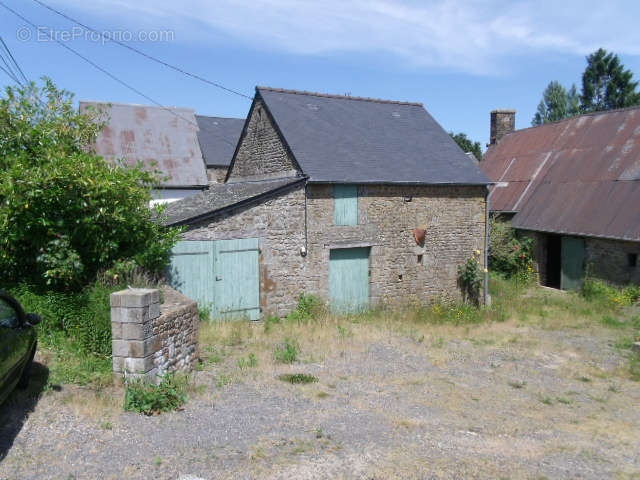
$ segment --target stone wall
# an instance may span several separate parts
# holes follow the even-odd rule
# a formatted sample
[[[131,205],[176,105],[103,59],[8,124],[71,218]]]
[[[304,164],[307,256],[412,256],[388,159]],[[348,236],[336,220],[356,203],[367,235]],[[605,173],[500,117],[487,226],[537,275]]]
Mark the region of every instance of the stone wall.
[[[484,268],[486,188],[481,187],[365,185],[358,186],[358,226],[334,226],[332,185],[309,185],[308,190],[308,289],[324,298],[328,296],[328,273],[329,255],[331,248],[370,246],[370,305],[404,302],[410,299],[426,302],[437,298],[448,299],[459,299],[461,293],[457,284],[457,270],[476,250],[480,250]],[[412,231],[416,228],[427,228],[424,246],[417,246]]]
[[[306,292],[328,299],[329,255],[331,248],[370,246],[370,304],[403,302],[413,299],[423,302],[438,298],[459,299],[461,294],[457,284],[457,269],[477,250],[484,252],[485,230],[485,189],[481,187],[395,186],[359,186],[359,224],[355,226],[334,226],[332,185],[307,185],[307,238],[305,243],[305,187],[298,185],[287,191],[189,227],[182,237],[186,240],[215,240],[239,238],[260,238],[260,301],[263,316],[284,315],[296,306],[298,294]],[[413,228],[427,227],[425,246],[418,246],[413,237]],[[302,246],[306,248],[306,257],[301,252]]]
[[[145,378],[153,382],[157,376],[176,371],[187,371],[194,368],[199,356],[198,345],[199,316],[196,303],[170,288],[163,289],[164,302],[160,303],[160,289],[129,289],[113,293],[110,298],[113,345],[112,349],[113,371],[118,378],[126,377]]]
[[[253,105],[248,125],[235,159],[229,182],[296,176],[299,172],[294,160],[282,143],[271,118],[260,100],[256,100]]]
[[[586,242],[587,267],[590,274],[596,277],[610,282],[616,284],[622,285],[631,283],[640,284],[640,268],[637,264],[633,267],[629,265],[629,260],[628,255],[634,253],[640,257],[640,242],[632,242],[611,240],[607,239],[587,238]]]
[[[284,315],[295,307],[298,295],[306,289],[305,280],[307,276],[305,262],[300,250],[304,246],[305,218],[305,200],[304,185],[298,184],[280,193],[199,223],[191,225],[183,235],[183,240],[218,240],[242,238],[258,238],[261,252],[259,257],[260,265],[260,304],[263,316],[276,315]]]

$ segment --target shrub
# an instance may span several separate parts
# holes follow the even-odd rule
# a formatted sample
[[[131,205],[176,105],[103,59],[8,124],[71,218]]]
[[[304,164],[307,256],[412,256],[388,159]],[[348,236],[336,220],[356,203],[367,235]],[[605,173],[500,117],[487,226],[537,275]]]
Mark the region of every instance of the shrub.
[[[143,269],[154,272],[162,270],[168,261],[170,250],[178,237],[180,230],[163,228],[154,217],[160,213],[148,208],[152,189],[159,179],[155,173],[146,171],[140,166],[115,166],[91,152],[91,146],[103,124],[100,112],[76,113],[70,93],[56,88],[50,80],[45,79],[44,86],[6,87],[5,98],[0,99],[0,221],[0,269],[3,273],[3,282],[10,284],[19,281],[45,285],[58,289],[79,289],[87,282],[93,281],[99,272],[124,259],[130,259]]]
[[[484,278],[483,271],[479,261],[480,251],[476,250],[473,255],[466,261],[464,265],[459,266],[458,271],[458,281],[462,289],[464,297],[466,301],[470,300],[476,304],[479,303],[480,290],[482,286]]]
[[[124,411],[132,411],[149,415],[154,415],[179,409],[187,400],[186,392],[187,377],[182,378],[170,374],[163,377],[158,385],[149,384],[141,380],[135,380],[127,383],[125,395],[124,406]]]
[[[613,307],[629,306],[635,303],[640,296],[640,287],[636,285],[631,285],[624,287],[615,287],[601,280],[590,277],[586,277],[581,288],[581,295],[587,300],[593,302],[601,302]]]
[[[257,366],[258,362],[257,358],[254,353],[249,353],[248,357],[246,358],[242,357],[237,360],[237,366],[242,370],[246,369],[247,368],[252,368]]]
[[[321,307],[322,303],[316,296],[301,293],[298,298],[298,304],[296,308],[286,316],[286,320],[290,322],[305,323],[315,319],[317,314]]]
[[[508,277],[519,275],[521,280],[525,280],[529,278],[534,271],[533,266],[533,239],[526,237],[518,237],[515,229],[511,228],[508,222],[494,216],[490,221],[490,237],[489,266],[492,271],[504,274]]]
[[[282,363],[289,364],[293,363],[297,360],[299,353],[299,345],[297,341],[293,339],[286,338],[282,344],[277,345],[274,351],[274,358],[277,362]]]

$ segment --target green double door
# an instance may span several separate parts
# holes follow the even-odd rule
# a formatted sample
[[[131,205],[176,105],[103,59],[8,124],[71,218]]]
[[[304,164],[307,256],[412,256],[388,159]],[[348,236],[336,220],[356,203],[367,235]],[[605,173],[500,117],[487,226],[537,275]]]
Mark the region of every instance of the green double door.
[[[166,274],[170,285],[188,297],[198,302],[199,306],[210,310],[211,318],[225,320],[242,319],[257,320],[260,316],[259,273],[259,242],[257,238],[210,241],[179,241],[172,250],[171,263]]]
[[[355,248],[333,249],[330,252],[329,275],[329,299],[333,311],[340,313],[348,313],[366,310],[369,306],[369,247]]]

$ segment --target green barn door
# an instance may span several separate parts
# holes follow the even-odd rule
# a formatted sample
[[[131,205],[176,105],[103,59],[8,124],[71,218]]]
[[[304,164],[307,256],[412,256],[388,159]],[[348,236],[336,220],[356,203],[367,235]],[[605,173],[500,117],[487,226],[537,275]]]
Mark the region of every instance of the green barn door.
[[[334,311],[345,313],[366,310],[369,306],[369,247],[363,248],[333,249],[330,252],[329,279],[329,294],[331,306]]]
[[[170,286],[197,302],[199,306],[211,309],[214,303],[214,278],[213,273],[214,241],[187,241],[183,240],[178,242],[172,250],[171,262],[166,274]]]
[[[257,237],[249,239],[223,240],[215,242],[215,294],[214,313],[218,318],[227,319],[241,319],[258,320],[260,316],[259,277],[259,245]]]
[[[584,240],[580,238],[563,236],[561,248],[561,289],[566,290],[577,289],[582,286],[584,271],[585,247]]]

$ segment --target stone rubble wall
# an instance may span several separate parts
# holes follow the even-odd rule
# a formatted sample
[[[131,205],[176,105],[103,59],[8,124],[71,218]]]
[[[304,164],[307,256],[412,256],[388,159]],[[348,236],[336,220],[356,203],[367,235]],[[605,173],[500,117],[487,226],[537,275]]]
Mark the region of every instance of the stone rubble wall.
[[[142,378],[153,381],[160,375],[178,371],[188,371],[194,368],[199,357],[198,342],[199,315],[196,303],[172,289],[163,287],[164,303],[160,303],[161,292],[157,289],[129,289],[113,293],[110,298],[111,308],[113,373],[119,378],[125,377]]]

